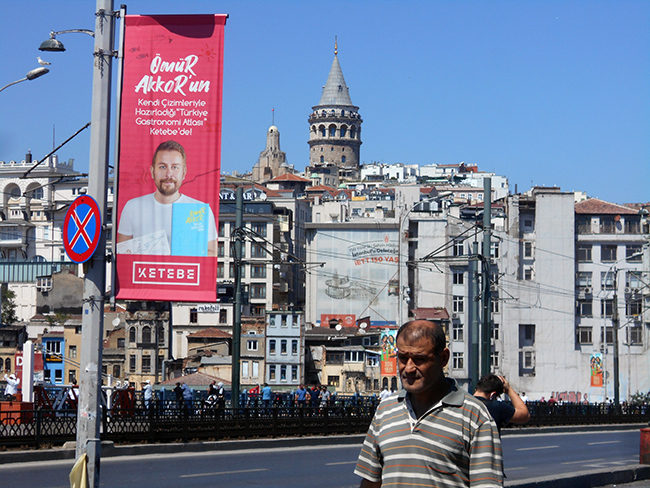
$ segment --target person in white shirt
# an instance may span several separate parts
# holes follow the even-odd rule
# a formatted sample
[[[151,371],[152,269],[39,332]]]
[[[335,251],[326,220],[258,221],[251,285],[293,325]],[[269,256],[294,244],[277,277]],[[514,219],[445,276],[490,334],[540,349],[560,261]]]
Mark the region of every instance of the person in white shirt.
[[[172,203],[185,203],[204,204],[179,192],[187,172],[186,154],[182,145],[175,141],[170,140],[160,144],[154,154],[150,168],[150,173],[157,190],[154,193],[131,199],[125,204],[120,217],[117,234],[118,252],[135,252],[123,250],[125,246],[120,244],[135,239],[143,239],[155,242],[147,244],[144,251],[134,251],[143,254],[170,254],[172,238]],[[207,204],[208,210],[206,218],[208,242],[207,249],[207,256],[216,256],[217,250],[217,237],[215,219],[212,211]],[[162,235],[163,242],[159,242]]]
[[[380,402],[383,401],[391,395],[391,393],[386,386],[380,393]]]
[[[20,380],[13,374],[7,376],[5,373],[4,378],[7,384],[4,391],[5,396],[12,396],[18,393],[18,387]]]

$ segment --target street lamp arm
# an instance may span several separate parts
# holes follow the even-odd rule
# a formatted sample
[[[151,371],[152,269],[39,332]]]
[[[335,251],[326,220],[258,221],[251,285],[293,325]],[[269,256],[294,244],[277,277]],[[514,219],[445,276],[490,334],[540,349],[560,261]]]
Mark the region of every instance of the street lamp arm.
[[[20,79],[10,83],[1,88],[0,87],[0,92],[8,87],[24,81],[30,81],[46,74],[50,71],[46,68],[40,67],[42,68],[37,68],[28,72],[25,78]]]
[[[53,40],[54,39],[56,35],[71,33],[83,33],[89,35],[94,38],[96,36],[95,35],[94,31],[86,29],[68,29],[70,30],[55,31],[51,31],[50,36]]]

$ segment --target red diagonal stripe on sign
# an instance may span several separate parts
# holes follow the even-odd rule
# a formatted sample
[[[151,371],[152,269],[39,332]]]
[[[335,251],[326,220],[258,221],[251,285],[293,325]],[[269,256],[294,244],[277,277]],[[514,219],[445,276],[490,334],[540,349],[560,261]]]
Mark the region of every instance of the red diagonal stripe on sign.
[[[76,243],[81,236],[89,248],[91,244],[91,240],[86,232],[85,226],[87,225],[90,220],[93,212],[89,211],[83,221],[84,222],[80,222],[77,213],[77,209],[74,209],[71,216],[78,228],[77,231],[73,237],[70,242],[70,246],[74,247]]]

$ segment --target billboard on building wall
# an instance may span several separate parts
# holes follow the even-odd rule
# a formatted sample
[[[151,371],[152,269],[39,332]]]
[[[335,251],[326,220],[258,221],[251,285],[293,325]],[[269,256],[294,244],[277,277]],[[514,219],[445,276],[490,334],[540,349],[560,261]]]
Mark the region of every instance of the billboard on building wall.
[[[382,330],[381,335],[381,375],[386,375],[388,376],[397,375],[396,351],[396,338],[397,330]]]
[[[603,385],[602,353],[593,353],[590,355],[591,387],[602,387]]]
[[[117,298],[124,299],[216,302],[217,237],[219,202],[224,28],[227,15],[155,15],[151,16],[126,16],[122,97],[121,101],[118,182],[116,241],[116,280]]]
[[[396,325],[399,295],[398,278],[398,230],[366,229],[355,230],[351,229],[328,229],[317,232],[317,255],[314,260],[325,264],[315,271],[316,298],[315,302],[316,312],[315,316],[321,319],[319,326],[328,327],[328,323],[322,323],[323,317],[334,317],[345,316],[354,317],[350,325],[354,325],[355,317],[370,317],[370,325]]]

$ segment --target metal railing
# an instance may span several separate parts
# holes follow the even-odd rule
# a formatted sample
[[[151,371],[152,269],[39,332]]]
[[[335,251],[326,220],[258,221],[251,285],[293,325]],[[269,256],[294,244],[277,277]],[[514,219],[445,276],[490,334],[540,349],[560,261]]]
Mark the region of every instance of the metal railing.
[[[362,400],[340,399],[324,406],[298,406],[286,401],[264,403],[258,400],[237,409],[208,404],[205,400],[185,401],[152,400],[146,405],[139,398],[132,408],[102,408],[101,438],[119,443],[191,441],[196,440],[217,440],[266,437],[270,438],[319,435],[361,434],[367,431],[377,406],[377,400],[368,398]],[[0,407],[0,447],[26,447],[39,448],[76,440],[77,412],[71,409],[54,410],[39,408],[32,410],[10,410],[4,402]],[[528,406],[532,418],[526,426],[597,425],[649,422],[650,418],[650,405],[632,406],[622,405],[618,408],[611,404],[555,404],[531,402]]]

